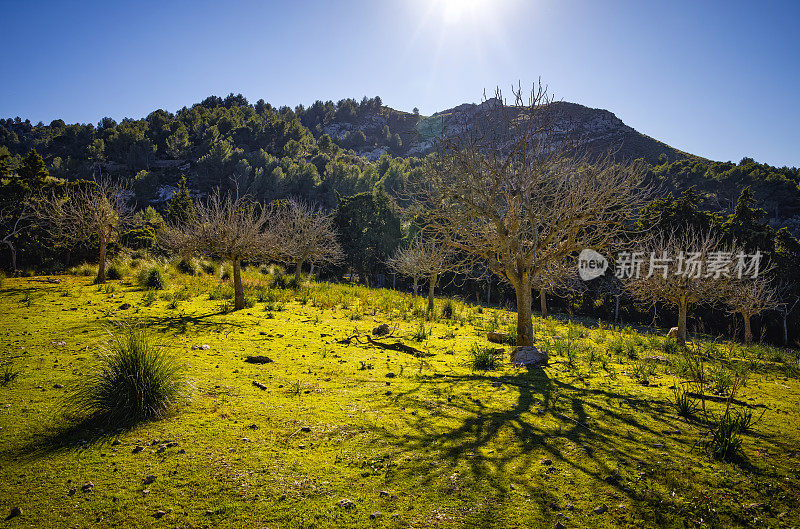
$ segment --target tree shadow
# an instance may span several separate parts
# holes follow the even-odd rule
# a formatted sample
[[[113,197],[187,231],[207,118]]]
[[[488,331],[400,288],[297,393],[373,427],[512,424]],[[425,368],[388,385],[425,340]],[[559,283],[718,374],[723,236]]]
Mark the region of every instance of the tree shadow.
[[[681,466],[682,454],[696,449],[694,434],[689,423],[676,424],[676,418],[664,412],[668,402],[615,392],[607,387],[588,388],[562,379],[551,378],[545,369],[533,369],[510,375],[492,376],[487,374],[447,375],[447,379],[423,376],[415,387],[399,393],[395,400],[383,404],[390,415],[398,405],[406,402],[418,408],[426,408],[429,413],[407,416],[409,431],[374,427],[374,434],[403,453],[431,460],[429,465],[417,465],[405,471],[396,470],[397,482],[413,479],[419,487],[440,487],[459,472],[480,484],[488,497],[507,498],[510,483],[527,494],[530,501],[539,504],[541,513],[553,513],[554,505],[564,500],[558,497],[559,474],[584,475],[606,489],[610,495],[625,498],[639,512],[652,516],[662,498],[635,484],[640,470],[649,468],[660,470],[647,478],[664,486],[672,479],[668,474]],[[498,383],[518,393],[513,405],[488,405],[470,394],[471,387]],[[442,383],[449,386],[447,403],[432,403],[422,395]],[[766,475],[765,469],[758,468],[744,457],[733,462],[741,471],[756,475]],[[487,515],[496,512],[489,504]],[[678,425],[683,432],[673,434]]]

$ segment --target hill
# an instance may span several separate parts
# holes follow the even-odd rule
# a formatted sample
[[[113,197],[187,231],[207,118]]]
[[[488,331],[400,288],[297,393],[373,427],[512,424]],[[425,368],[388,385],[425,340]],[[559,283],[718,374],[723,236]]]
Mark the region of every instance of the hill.
[[[35,125],[19,118],[0,120],[0,178],[11,176],[23,165],[23,159],[33,148],[41,154],[49,174],[70,180],[109,175],[130,183],[140,207],[162,204],[172,194],[179,179],[184,175],[195,192],[202,194],[216,187],[236,187],[264,201],[298,195],[332,209],[340,197],[371,190],[379,183],[391,194],[397,194],[409,173],[420,169],[420,159],[431,152],[434,137],[458,130],[458,124],[479,117],[480,105],[464,104],[427,116],[399,111],[384,105],[379,97],[320,102],[307,106],[275,108],[263,100],[250,104],[244,96],[231,94],[224,98],[213,96],[173,113],[158,109],[142,119],[103,119],[97,124],[66,124],[61,120]],[[555,113],[584,144],[600,153],[611,149],[619,160],[646,159],[653,168],[653,175],[663,192],[679,193],[693,186],[703,192],[705,208],[730,213],[735,199],[744,187],[751,186],[759,206],[768,211],[773,227],[788,227],[797,236],[800,232],[800,168],[776,168],[745,157],[739,163],[715,162],[671,147],[629,127],[608,110],[594,109],[570,102],[554,102],[542,111]]]

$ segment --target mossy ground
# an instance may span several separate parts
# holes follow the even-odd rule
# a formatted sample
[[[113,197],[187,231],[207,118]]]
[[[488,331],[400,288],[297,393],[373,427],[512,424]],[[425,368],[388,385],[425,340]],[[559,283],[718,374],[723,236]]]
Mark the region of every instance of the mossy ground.
[[[800,524],[800,386],[793,352],[761,347],[746,350],[730,344],[705,345],[711,373],[749,372],[746,386],[737,397],[764,414],[744,440],[743,457],[734,463],[713,461],[696,444],[708,427],[702,418],[679,419],[670,401],[681,363],[660,338],[591,322],[569,323],[565,319],[535,319],[536,341],[554,353],[552,366],[531,371],[506,365],[494,371],[474,371],[469,367],[470,349],[486,345],[486,330],[507,329],[515,320],[514,313],[456,302],[453,319],[423,320],[424,300],[397,292],[315,282],[292,291],[268,287],[268,277],[254,270],[247,275],[251,308],[229,312],[226,290],[214,277],[169,276],[169,291],[144,292],[128,277],[96,287],[89,277],[59,276],[57,285],[40,278],[6,279],[0,290],[0,340],[3,365],[18,375],[0,389],[0,515],[19,505],[24,513],[2,526],[59,527],[553,527],[559,522],[566,527],[789,527]],[[113,320],[137,321],[184,361],[192,389],[189,399],[168,418],[120,430],[73,424],[62,412],[70,391],[94,368]],[[395,337],[433,355],[426,358],[338,340],[385,322],[396,328]],[[271,357],[275,363],[252,365],[242,360],[253,353]],[[670,364],[641,360],[647,355],[663,355]],[[708,402],[708,411],[718,413],[724,405]],[[354,502],[350,509],[338,505],[344,497]],[[89,493],[80,489],[87,480],[95,485]],[[146,486],[142,479],[151,473],[157,480]],[[594,508],[606,504],[609,512],[594,514]],[[178,444],[158,452],[168,440]]]

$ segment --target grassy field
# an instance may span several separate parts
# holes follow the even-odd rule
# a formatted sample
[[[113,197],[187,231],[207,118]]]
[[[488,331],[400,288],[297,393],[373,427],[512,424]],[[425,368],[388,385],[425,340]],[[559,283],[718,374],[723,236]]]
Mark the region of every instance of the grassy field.
[[[703,362],[707,393],[725,394],[737,375],[746,379],[735,408],[752,411],[754,424],[742,437],[742,455],[731,462],[715,461],[699,443],[727,404],[709,400],[689,418],[678,417],[673,392],[692,372],[685,355],[657,335],[585,321],[551,318],[534,321],[537,343],[552,353],[550,368],[528,370],[507,364],[510,347],[504,347],[503,364],[492,370],[473,370],[472,357],[488,346],[486,331],[511,329],[513,312],[437,299],[437,317],[424,319],[424,300],[397,292],[323,283],[280,289],[273,276],[251,268],[246,275],[250,309],[230,311],[231,286],[211,275],[183,276],[169,267],[166,290],[142,290],[131,273],[104,286],[91,285],[91,276],[57,276],[58,284],[41,277],[5,279],[0,290],[0,520],[18,506],[23,513],[0,524],[4,527],[791,527],[800,525],[800,390],[796,351],[697,341],[691,348]],[[166,418],[122,429],[103,429],[68,418],[69,394],[97,367],[99,355],[120,320],[146,325],[156,342],[179,356],[192,389],[184,403]],[[390,324],[396,337],[427,354],[420,356],[384,349],[356,339],[339,343],[355,333],[367,334],[380,323]],[[275,362],[260,365],[243,362],[246,355],[266,355]]]

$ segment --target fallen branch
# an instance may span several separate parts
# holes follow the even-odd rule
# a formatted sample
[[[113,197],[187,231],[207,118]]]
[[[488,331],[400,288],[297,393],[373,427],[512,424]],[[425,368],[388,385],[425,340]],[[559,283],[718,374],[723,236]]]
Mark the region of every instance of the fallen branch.
[[[368,336],[367,337],[367,341],[373,345],[385,349],[393,350],[410,354],[416,357],[426,357],[433,356],[433,354],[419,350],[413,347],[407,345],[399,341],[392,344],[375,340]]]

